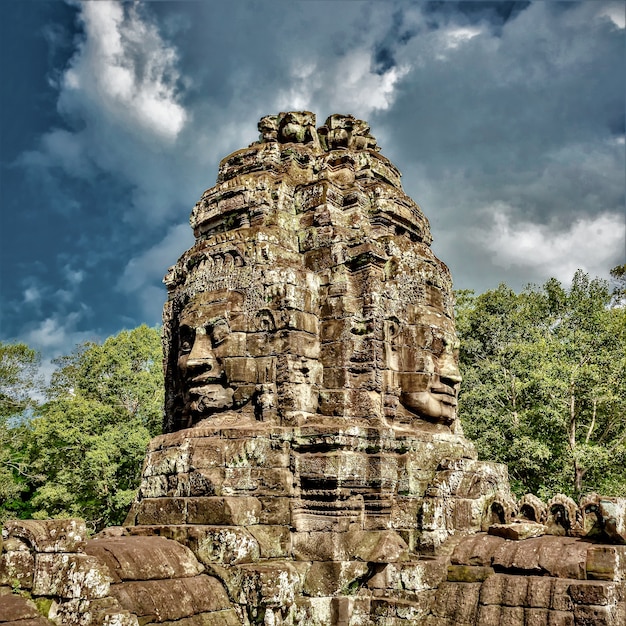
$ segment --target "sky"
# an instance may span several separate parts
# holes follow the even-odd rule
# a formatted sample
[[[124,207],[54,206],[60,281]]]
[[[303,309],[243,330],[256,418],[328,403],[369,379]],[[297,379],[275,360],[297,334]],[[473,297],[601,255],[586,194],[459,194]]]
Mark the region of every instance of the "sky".
[[[320,126],[331,113],[349,113],[368,121],[383,153],[403,172],[403,187],[430,219],[435,254],[450,266],[456,288],[483,292],[504,282],[515,290],[555,277],[568,285],[577,269],[608,279],[610,268],[626,262],[625,187],[625,1],[586,0],[581,2],[434,2],[335,0],[231,0],[135,2],[2,0],[0,10],[0,341],[24,341],[48,358],[70,353],[78,342],[101,340],[125,328],[159,324],[166,293],[161,281],[167,269],[194,242],[188,220],[193,205],[215,181],[220,158],[258,139],[257,122],[264,115],[293,110],[313,110]]]

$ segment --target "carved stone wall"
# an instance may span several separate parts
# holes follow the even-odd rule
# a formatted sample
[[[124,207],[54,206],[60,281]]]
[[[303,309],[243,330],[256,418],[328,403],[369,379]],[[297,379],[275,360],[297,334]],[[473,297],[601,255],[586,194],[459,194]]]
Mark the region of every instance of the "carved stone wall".
[[[47,613],[59,624],[161,624],[185,626],[328,626],[621,625],[625,622],[626,538],[626,500],[589,495],[579,505],[559,494],[546,504],[529,494],[517,502],[511,497],[506,466],[477,460],[473,445],[464,438],[455,410],[460,380],[450,271],[432,252],[429,224],[418,205],[402,191],[399,171],[381,153],[365,121],[334,114],[319,129],[311,112],[289,112],[261,119],[259,141],[224,158],[215,186],[205,192],[190,216],[196,242],[167,273],[168,299],[164,309],[165,433],[149,443],[139,493],[122,529],[110,529],[85,545],[77,562],[90,558],[107,577],[106,606],[117,607],[120,618],[90,617],[88,592],[78,592],[85,610]],[[26,551],[17,557],[10,541],[0,561],[0,594],[8,589],[17,563],[32,563]],[[56,606],[68,606],[76,599],[55,593]]]

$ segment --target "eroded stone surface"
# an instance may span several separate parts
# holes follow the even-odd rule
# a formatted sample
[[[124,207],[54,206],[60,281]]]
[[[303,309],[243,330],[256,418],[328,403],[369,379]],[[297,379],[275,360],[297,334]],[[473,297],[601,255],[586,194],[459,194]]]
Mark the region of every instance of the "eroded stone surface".
[[[398,169],[383,156],[365,121],[334,114],[318,129],[313,113],[302,111],[266,116],[259,122],[259,141],[222,159],[216,185],[203,194],[190,219],[196,241],[164,277],[169,297],[164,309],[165,433],[149,444],[139,493],[123,528],[109,529],[87,544],[79,521],[16,522],[6,527],[0,562],[0,597],[17,589],[48,596],[50,618],[60,625],[306,626],[573,626],[626,624],[626,500],[589,495],[578,504],[560,493],[545,504],[531,493],[516,502],[511,495],[505,466],[477,460],[473,445],[464,438],[455,412],[459,386],[452,286],[448,268],[432,253],[429,224],[418,205],[403,192]]]

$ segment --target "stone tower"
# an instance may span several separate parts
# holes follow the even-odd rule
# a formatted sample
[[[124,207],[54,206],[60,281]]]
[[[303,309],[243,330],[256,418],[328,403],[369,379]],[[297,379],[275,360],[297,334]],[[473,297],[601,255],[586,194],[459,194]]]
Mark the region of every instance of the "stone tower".
[[[399,171],[381,154],[367,124],[351,116],[333,115],[317,130],[312,112],[291,112],[262,118],[260,141],[223,159],[215,186],[205,192],[190,216],[196,242],[167,273],[168,300],[164,310],[166,397],[165,432],[149,446],[139,497],[127,521],[137,531],[181,538],[240,601],[251,623],[261,623],[260,614],[285,623],[340,623],[319,615],[370,615],[349,590],[364,588],[390,563],[417,563],[423,553],[434,554],[451,535],[486,530],[495,511],[508,511],[512,505],[505,466],[477,461],[473,446],[464,438],[455,412],[460,382],[449,269],[432,253],[429,224],[418,205],[402,191]]]
[[[16,521],[5,524],[0,569],[0,621],[5,626],[46,626],[49,618],[61,626],[466,626],[624,626],[626,619],[626,499],[586,496],[579,505],[559,494],[546,504],[530,494],[513,501],[505,466],[477,460],[473,445],[464,438],[456,413],[459,378],[450,271],[432,252],[429,225],[420,208],[402,190],[399,171],[382,155],[365,121],[334,114],[318,129],[312,112],[288,112],[260,120],[260,141],[223,159],[215,186],[205,192],[190,216],[196,242],[167,273],[168,299],[164,309],[165,432],[149,444],[139,493],[123,528],[108,529],[88,542],[82,520]]]

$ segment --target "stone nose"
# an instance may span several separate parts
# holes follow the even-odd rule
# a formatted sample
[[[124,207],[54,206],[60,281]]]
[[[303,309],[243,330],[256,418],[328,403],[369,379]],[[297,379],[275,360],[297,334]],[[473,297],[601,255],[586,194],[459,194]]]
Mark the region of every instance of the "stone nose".
[[[209,372],[216,377],[222,375],[222,369],[219,361],[214,353],[211,339],[207,334],[198,328],[193,346],[186,363],[187,369],[204,372]]]

